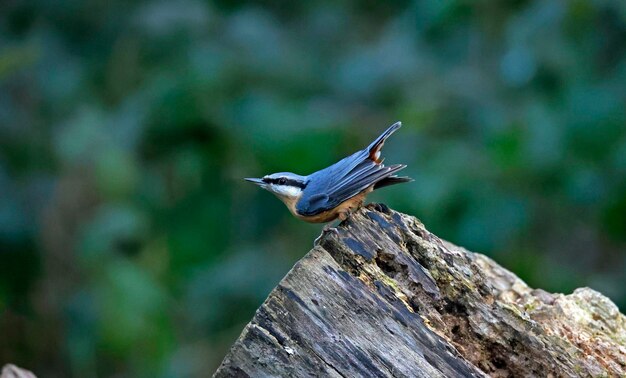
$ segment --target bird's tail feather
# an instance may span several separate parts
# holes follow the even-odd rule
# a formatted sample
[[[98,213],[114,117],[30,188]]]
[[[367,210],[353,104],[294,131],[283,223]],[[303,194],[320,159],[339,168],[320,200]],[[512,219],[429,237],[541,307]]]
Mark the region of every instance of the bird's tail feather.
[[[413,179],[407,176],[389,176],[379,181],[375,184],[373,189],[375,190],[383,187],[401,183],[414,181]]]
[[[374,141],[368,146],[369,158],[377,164],[383,163],[380,157],[380,151],[382,148],[386,139],[394,132],[401,127],[401,122],[396,122],[391,126],[384,132]]]

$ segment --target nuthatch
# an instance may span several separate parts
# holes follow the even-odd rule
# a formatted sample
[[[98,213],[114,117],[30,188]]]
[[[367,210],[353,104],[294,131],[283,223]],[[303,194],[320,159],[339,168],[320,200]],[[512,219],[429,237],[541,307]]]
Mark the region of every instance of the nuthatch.
[[[351,213],[361,207],[367,194],[374,190],[385,186],[412,181],[409,177],[399,177],[394,174],[407,166],[402,164],[388,166],[382,165],[381,150],[385,141],[391,134],[401,127],[401,122],[396,122],[383,133],[366,148],[351,155],[328,167],[307,176],[303,176],[288,172],[270,174],[260,179],[254,178],[248,178],[244,180],[254,183],[276,195],[279,199],[283,201],[293,215],[305,221],[313,223],[324,223],[338,219],[342,221],[349,217]]]

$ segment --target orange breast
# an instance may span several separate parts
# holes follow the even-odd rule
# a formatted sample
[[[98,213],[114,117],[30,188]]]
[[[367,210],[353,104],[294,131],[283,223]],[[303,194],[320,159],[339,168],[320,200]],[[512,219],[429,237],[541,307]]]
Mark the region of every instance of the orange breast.
[[[310,223],[323,223],[330,222],[338,218],[344,220],[348,215],[350,213],[355,211],[361,207],[366,197],[373,189],[373,184],[372,186],[353,197],[343,202],[334,208],[312,216],[302,216],[297,213],[295,207],[296,201],[285,201],[285,203],[293,215],[300,219]]]

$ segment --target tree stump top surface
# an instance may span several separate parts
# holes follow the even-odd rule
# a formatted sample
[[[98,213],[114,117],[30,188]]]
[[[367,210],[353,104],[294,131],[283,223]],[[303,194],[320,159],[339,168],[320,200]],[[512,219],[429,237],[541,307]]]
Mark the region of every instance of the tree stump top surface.
[[[383,204],[364,208],[338,227],[336,233],[323,234],[319,244],[298,262],[271,293],[233,346],[216,373],[215,377],[246,376],[414,377],[495,376],[626,376],[626,318],[609,299],[589,288],[578,289],[570,295],[556,294],[528,287],[524,282],[486,256],[471,252],[440,239],[425,229],[417,219],[388,209]]]

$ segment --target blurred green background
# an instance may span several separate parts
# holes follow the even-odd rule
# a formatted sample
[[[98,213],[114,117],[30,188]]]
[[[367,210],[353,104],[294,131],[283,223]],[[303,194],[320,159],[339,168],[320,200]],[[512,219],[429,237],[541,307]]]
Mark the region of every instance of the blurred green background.
[[[488,254],[537,288],[568,293],[577,286],[591,286],[626,308],[626,7],[624,0],[498,1],[233,1],[88,1],[6,0],[0,6],[0,363],[15,362],[45,377],[144,376],[205,376],[212,372],[259,305],[290,267],[309,250],[321,227],[296,221],[276,198],[241,179],[283,170],[309,174],[363,147],[394,121],[402,120],[405,126],[387,142],[387,163],[407,163],[413,183],[386,188],[369,198],[420,218],[434,233],[464,247]]]

